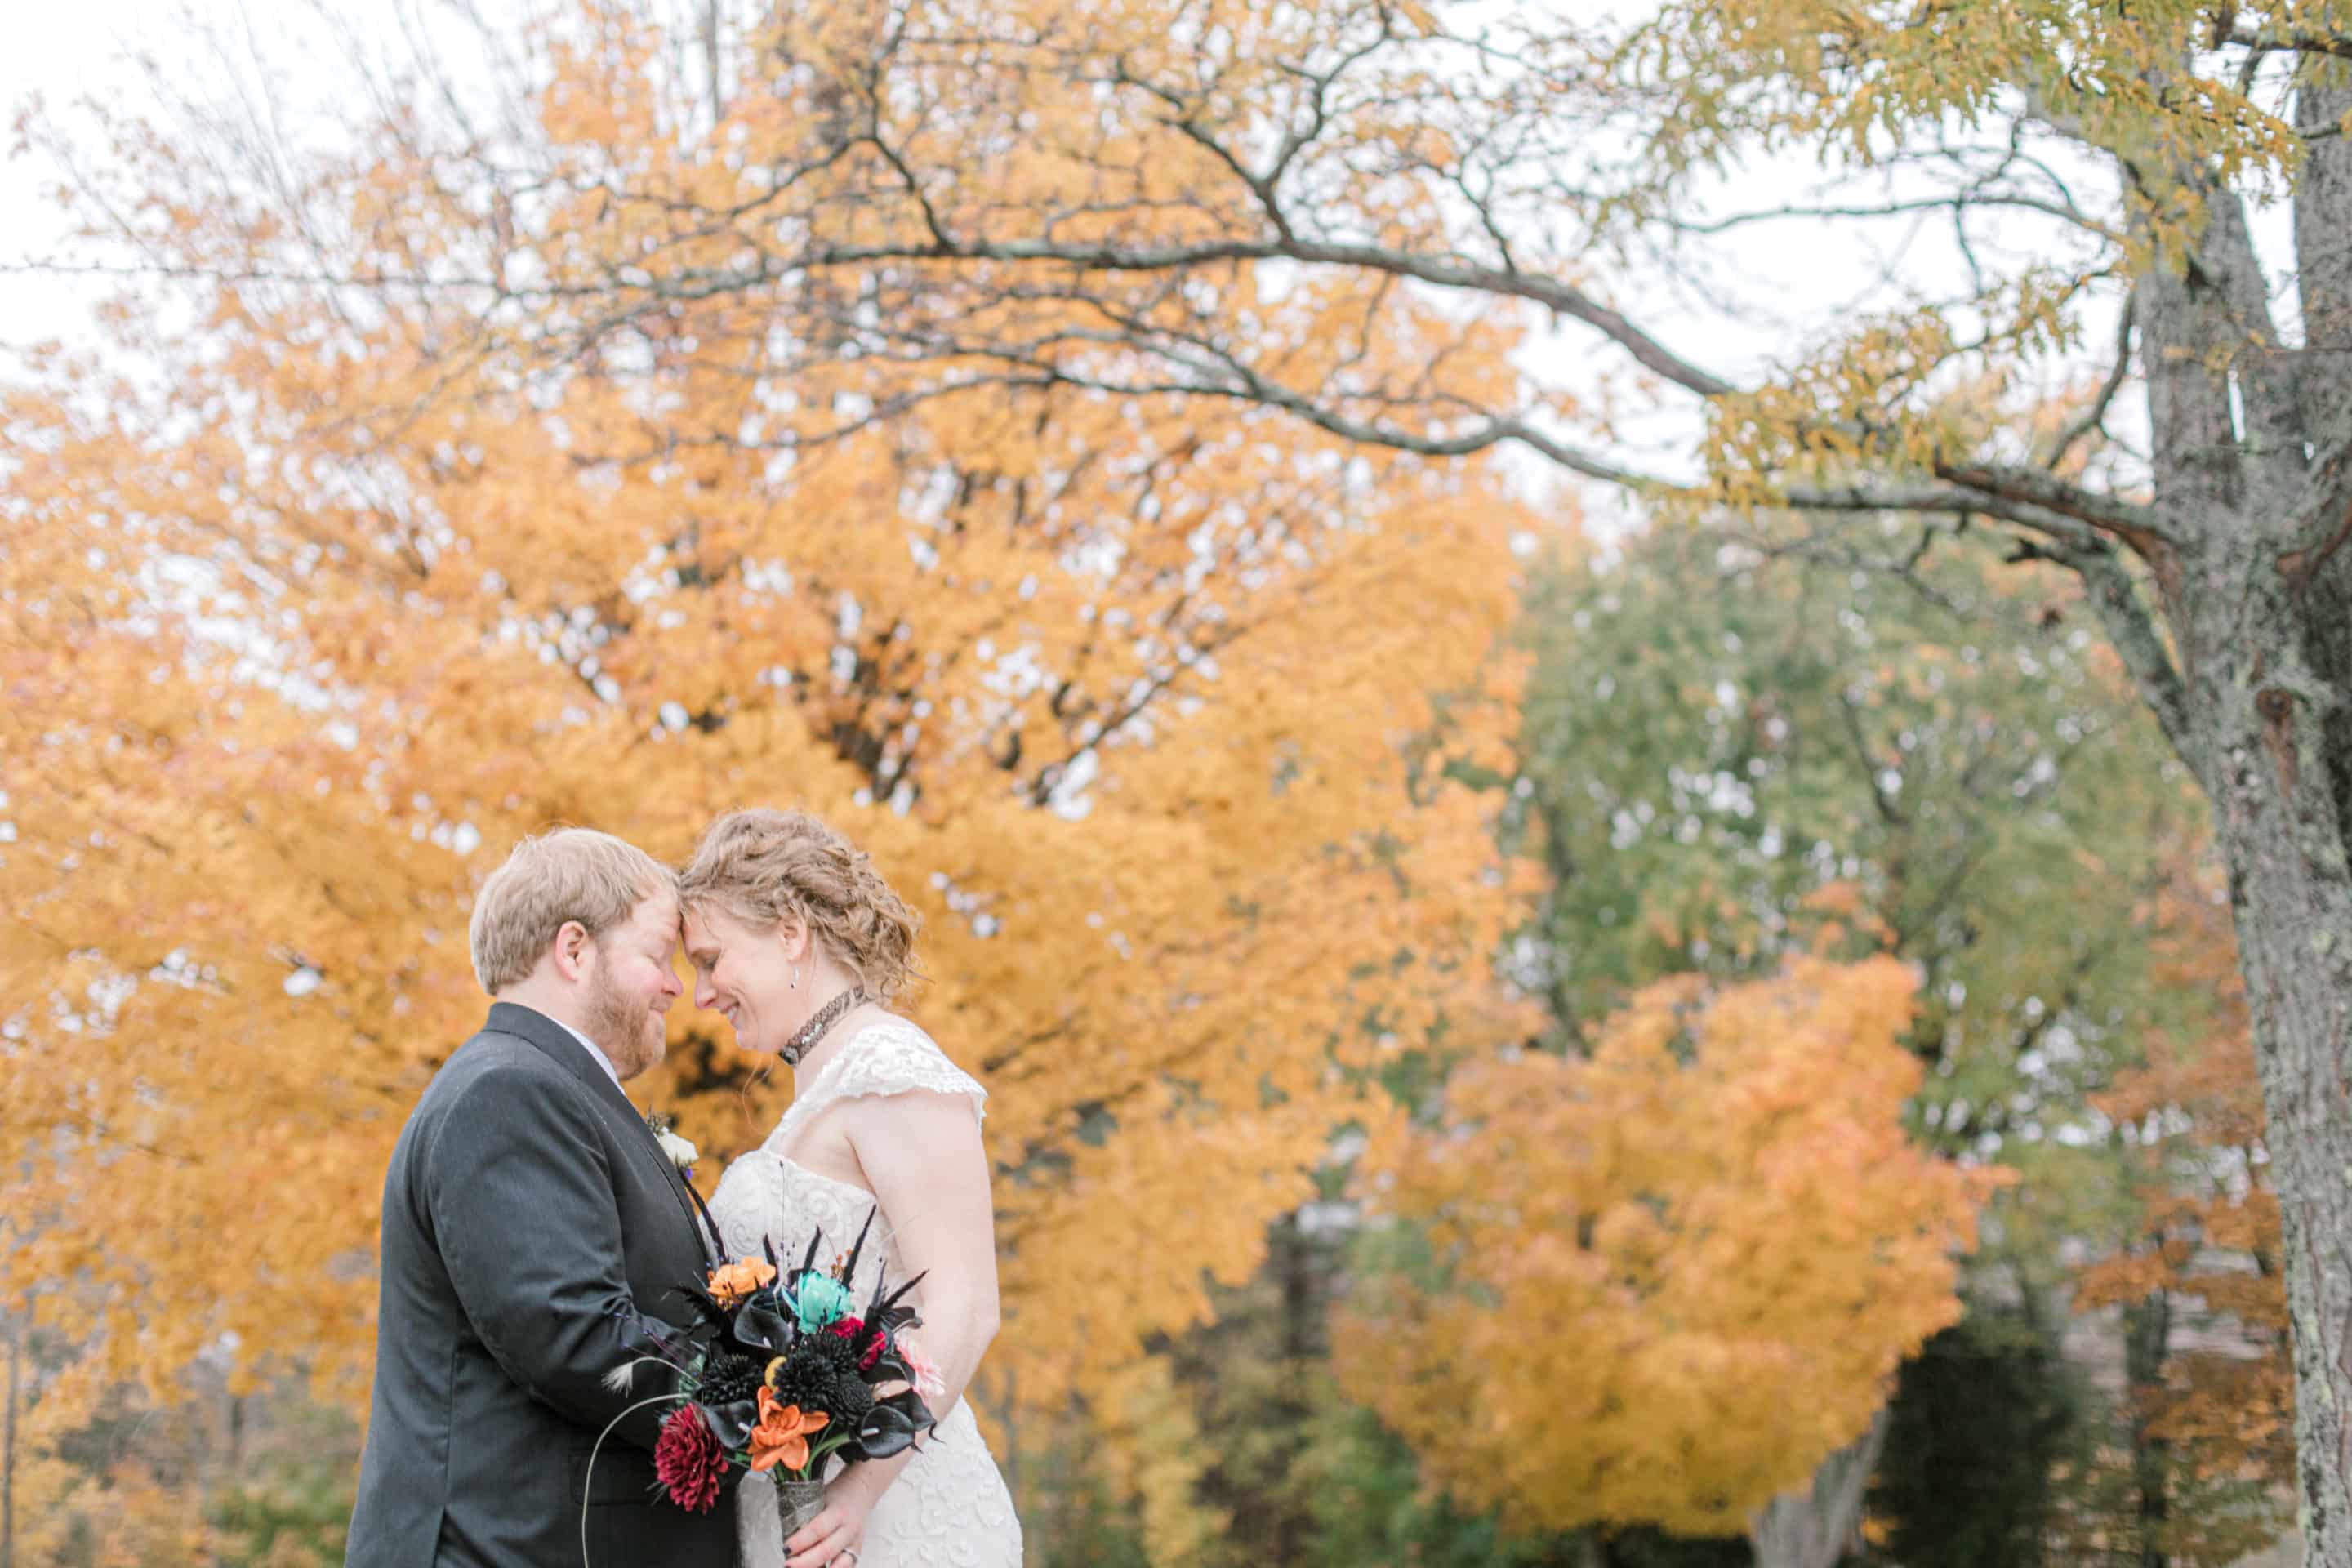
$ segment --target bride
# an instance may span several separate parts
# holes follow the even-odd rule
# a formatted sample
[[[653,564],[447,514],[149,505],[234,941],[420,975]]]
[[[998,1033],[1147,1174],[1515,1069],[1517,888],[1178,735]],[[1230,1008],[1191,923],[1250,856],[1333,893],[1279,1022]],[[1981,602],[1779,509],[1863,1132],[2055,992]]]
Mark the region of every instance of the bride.
[[[695,968],[697,1005],[723,1013],[742,1049],[780,1056],[795,1069],[796,1098],[764,1143],[730,1166],[709,1205],[730,1258],[760,1257],[767,1240],[780,1256],[803,1252],[813,1228],[822,1228],[828,1253],[845,1250],[874,1207],[884,1247],[868,1247],[850,1288],[863,1298],[884,1264],[895,1281],[920,1275],[919,1349],[936,1364],[921,1391],[939,1425],[913,1451],[838,1470],[827,1483],[824,1511],[790,1542],[789,1568],[914,1568],[920,1563],[1020,1568],[1023,1539],[1009,1493],[962,1395],[999,1324],[990,1179],[979,1129],[985,1093],[918,1026],[885,1009],[910,986],[914,914],[839,832],[804,814],[760,809],[731,812],[708,828],[680,879],[687,952]],[[750,1483],[737,1492],[742,1568],[786,1564],[774,1489]]]

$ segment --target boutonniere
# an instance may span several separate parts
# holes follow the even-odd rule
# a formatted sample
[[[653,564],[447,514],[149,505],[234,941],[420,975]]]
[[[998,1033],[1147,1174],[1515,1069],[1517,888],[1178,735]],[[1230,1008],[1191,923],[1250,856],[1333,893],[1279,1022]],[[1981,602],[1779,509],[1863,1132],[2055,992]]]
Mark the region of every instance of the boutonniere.
[[[696,1144],[675,1132],[673,1119],[666,1113],[648,1111],[647,1123],[662,1151],[688,1183],[692,1184],[698,1153]]]

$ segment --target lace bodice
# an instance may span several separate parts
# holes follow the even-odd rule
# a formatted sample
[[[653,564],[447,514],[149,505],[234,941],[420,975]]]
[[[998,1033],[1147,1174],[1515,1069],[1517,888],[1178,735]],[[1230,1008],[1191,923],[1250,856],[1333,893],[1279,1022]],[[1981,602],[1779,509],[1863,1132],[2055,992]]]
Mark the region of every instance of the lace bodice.
[[[821,1232],[820,1264],[845,1254],[878,1200],[864,1188],[805,1169],[788,1157],[803,1130],[825,1108],[849,1099],[931,1091],[966,1096],[977,1120],[983,1117],[986,1092],[914,1024],[889,1016],[859,1029],[796,1098],[765,1142],[730,1164],[710,1203],[729,1258],[758,1258],[770,1242],[785,1268],[797,1267],[814,1231]],[[877,1506],[868,1520],[861,1568],[908,1568],[937,1563],[979,1568],[1020,1568],[1021,1533],[1011,1499],[968,1406],[959,1400]],[[738,1493],[742,1568],[774,1568],[783,1561],[775,1500],[770,1488],[748,1484]],[[851,1285],[860,1305],[869,1299],[881,1271],[898,1283],[908,1279],[889,1215],[877,1214]],[[920,1310],[920,1286],[912,1300]]]
[[[968,1096],[977,1119],[984,1118],[985,1089],[951,1062],[926,1033],[910,1023],[891,1016],[868,1025],[853,1037],[794,1100],[766,1141],[729,1167],[711,1205],[730,1259],[761,1257],[763,1242],[772,1244],[781,1262],[793,1267],[804,1254],[812,1231],[822,1232],[820,1263],[846,1252],[878,1200],[864,1188],[807,1170],[787,1155],[802,1130],[824,1110],[846,1099],[934,1091]],[[907,1279],[887,1215],[877,1215],[851,1284],[856,1300],[867,1300],[882,1268],[897,1281]]]

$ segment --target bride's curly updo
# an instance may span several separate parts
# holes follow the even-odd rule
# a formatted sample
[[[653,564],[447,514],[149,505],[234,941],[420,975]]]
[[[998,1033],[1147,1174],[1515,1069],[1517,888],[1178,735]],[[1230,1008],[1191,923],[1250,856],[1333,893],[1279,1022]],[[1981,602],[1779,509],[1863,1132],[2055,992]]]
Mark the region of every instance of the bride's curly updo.
[[[707,828],[678,879],[681,903],[719,907],[753,929],[769,930],[789,921],[802,925],[833,959],[855,975],[870,995],[887,1005],[907,994],[920,977],[911,960],[919,919],[875,868],[868,856],[831,826],[803,812],[749,807],[722,816]]]

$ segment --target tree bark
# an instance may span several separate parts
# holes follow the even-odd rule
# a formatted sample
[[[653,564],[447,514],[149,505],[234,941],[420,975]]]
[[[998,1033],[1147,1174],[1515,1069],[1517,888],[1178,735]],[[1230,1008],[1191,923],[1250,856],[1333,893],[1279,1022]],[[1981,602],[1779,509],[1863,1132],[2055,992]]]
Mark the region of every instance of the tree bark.
[[[2282,1203],[2286,1287],[2296,1367],[2299,1514],[2308,1563],[2332,1568],[2352,1566],[2352,1057],[2346,1016],[2352,997],[2352,889],[2324,734],[2338,699],[2284,648],[2257,649],[2214,746],[2220,785],[2213,799],[2226,859],[2263,1083],[2274,1181]]]
[[[1833,1568],[1853,1542],[1861,1519],[1867,1487],[1885,1444],[1889,1423],[1889,1411],[1882,1407],[1863,1436],[1823,1460],[1807,1488],[1777,1496],[1751,1519],[1748,1534],[1757,1568]]]

